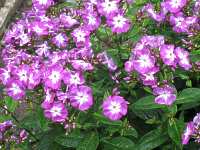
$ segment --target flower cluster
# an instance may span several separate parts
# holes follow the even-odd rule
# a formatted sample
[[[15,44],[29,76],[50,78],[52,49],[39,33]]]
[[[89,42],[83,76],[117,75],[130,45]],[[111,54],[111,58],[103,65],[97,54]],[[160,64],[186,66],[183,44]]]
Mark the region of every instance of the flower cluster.
[[[0,142],[5,142],[6,140],[6,142],[10,141],[14,141],[18,143],[20,143],[27,139],[28,135],[28,134],[25,129],[20,130],[18,135],[17,136],[15,131],[12,135],[7,136],[6,133],[12,129],[14,129],[14,125],[15,126],[12,122],[11,120],[6,120],[8,121],[5,121],[1,123],[0,124]]]
[[[196,142],[200,143],[200,115],[198,112],[197,114],[193,119],[193,121],[187,123],[186,129],[185,130],[183,134],[182,135],[182,144],[188,144],[188,143],[190,139],[190,138],[194,138]]]
[[[173,30],[178,33],[182,33],[193,34],[194,29],[195,30],[199,30],[199,22],[198,13],[200,9],[199,5],[199,1],[196,1],[195,5],[194,3],[193,14],[190,16],[186,16],[183,10],[183,9],[186,5],[188,3],[187,0],[166,0],[160,4],[160,12],[158,13],[155,11],[153,5],[151,4],[150,3],[145,6],[144,5],[143,11],[147,12],[147,13],[150,17],[158,22],[168,21],[173,26]]]
[[[54,122],[63,123],[68,119],[68,111],[67,107],[71,106],[82,111],[88,110],[93,104],[93,96],[92,89],[87,85],[84,77],[84,73],[93,71],[94,67],[94,62],[98,62],[100,64],[104,64],[108,67],[110,71],[115,71],[117,67],[112,58],[111,58],[104,52],[100,53],[96,56],[95,56],[91,46],[90,37],[96,29],[97,30],[102,23],[111,28],[112,31],[117,34],[128,31],[131,25],[129,19],[125,17],[124,10],[120,6],[122,2],[115,0],[98,0],[100,1],[91,0],[83,2],[83,7],[76,9],[71,9],[61,10],[61,13],[55,15],[49,13],[48,9],[56,3],[52,0],[33,0],[33,5],[32,9],[27,11],[22,14],[22,18],[17,20],[5,34],[3,39],[4,47],[2,50],[2,59],[5,66],[0,69],[0,80],[5,87],[7,94],[15,100],[21,100],[25,98],[27,91],[37,89],[38,87],[42,87],[44,92],[44,98],[41,105],[44,110],[45,116]],[[120,119],[122,115],[116,118]],[[123,111],[124,116],[126,111]],[[106,21],[101,21],[106,19]]]
[[[155,102],[159,104],[163,104],[170,105],[173,103],[176,98],[175,91],[175,89],[169,85],[164,84],[160,86],[160,84],[157,77],[157,74],[162,72],[161,67],[167,67],[172,69],[170,70],[173,70],[178,67],[178,65],[182,68],[186,70],[188,70],[192,68],[192,66],[189,59],[189,52],[184,49],[180,47],[176,47],[173,45],[169,44],[165,44],[165,41],[163,36],[143,36],[133,49],[132,52],[131,56],[129,59],[125,64],[125,69],[131,76],[130,72],[136,71],[139,75],[139,77],[142,81],[144,85],[152,87],[156,96]]]

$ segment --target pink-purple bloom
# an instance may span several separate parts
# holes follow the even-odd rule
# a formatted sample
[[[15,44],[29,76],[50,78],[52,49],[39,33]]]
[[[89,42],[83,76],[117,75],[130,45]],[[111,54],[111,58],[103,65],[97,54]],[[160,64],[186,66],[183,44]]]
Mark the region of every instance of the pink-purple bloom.
[[[81,86],[76,86],[71,88],[70,90],[70,94],[69,99],[70,97],[70,103],[73,107],[78,109],[82,111],[88,110],[93,104],[93,102],[92,89],[89,87],[88,86],[80,85]]]
[[[38,9],[47,9],[48,8],[54,4],[54,0],[32,0],[33,6],[37,8]]]
[[[4,133],[6,130],[10,129],[13,125],[12,121],[10,120],[6,120],[8,121],[5,121],[1,123],[0,124],[0,133]]]
[[[188,124],[187,122],[187,126],[185,130],[183,135],[182,136],[182,144],[188,144],[188,143],[190,139],[192,134],[194,134],[194,123],[193,122],[189,122]]]
[[[167,0],[165,1],[166,5],[166,9],[172,13],[177,13],[178,12],[186,5],[187,1],[188,0]]]
[[[150,71],[155,67],[155,57],[151,55],[150,51],[147,49],[143,49],[139,51],[138,50],[138,54],[136,51],[137,54],[133,56],[136,57],[132,60],[133,64],[133,68],[138,72],[142,74],[148,73]]]
[[[57,34],[54,38],[53,36],[52,42],[59,48],[66,48],[68,40],[67,36],[63,33],[61,33]]]
[[[174,52],[174,45],[168,45],[164,44],[166,45],[162,45],[160,49],[160,54],[162,61],[163,59],[164,64],[171,66],[174,66],[175,68],[176,64],[176,56]]]
[[[192,66],[189,59],[189,52],[183,49],[183,48],[178,47],[175,49],[175,53],[178,60],[178,64],[183,68],[186,70],[188,70],[192,68]]]
[[[44,112],[46,117],[50,119],[54,122],[63,122],[67,119],[68,115],[68,112],[64,104],[59,102],[55,102],[52,104],[47,108],[46,107]]]
[[[118,120],[120,119],[127,114],[128,104],[128,103],[124,98],[120,96],[117,96],[113,95],[115,96],[110,96],[106,98],[103,102],[102,106],[103,112],[104,115],[111,120]]]
[[[59,89],[61,85],[61,82],[63,78],[63,69],[61,65],[57,64],[50,66],[46,68],[44,75],[44,80],[43,78],[46,87],[48,87],[54,89]]]
[[[154,95],[156,95],[155,102],[155,103],[160,104],[168,105],[172,105],[176,99],[175,90],[174,88],[167,85],[160,87],[155,87],[153,90]]]
[[[107,17],[113,14],[118,12],[119,11],[118,4],[119,0],[99,0],[97,4],[98,12],[102,15],[107,16]]]
[[[66,73],[64,73],[64,75],[63,79],[65,84],[69,86],[71,86],[76,85],[74,86],[79,85],[80,85],[84,84],[85,80],[84,79],[83,73],[81,72],[76,71],[78,72],[71,72],[73,71],[69,72],[71,71],[66,71]]]
[[[24,87],[22,83],[18,80],[10,80],[8,84],[6,86],[6,90],[8,95],[12,97],[14,100],[18,100],[22,99],[25,95]]]
[[[112,32],[117,33],[122,33],[127,32],[130,28],[131,23],[130,22],[127,18],[126,19],[122,13],[117,13],[119,14],[112,15],[108,17],[107,23],[111,28]]]

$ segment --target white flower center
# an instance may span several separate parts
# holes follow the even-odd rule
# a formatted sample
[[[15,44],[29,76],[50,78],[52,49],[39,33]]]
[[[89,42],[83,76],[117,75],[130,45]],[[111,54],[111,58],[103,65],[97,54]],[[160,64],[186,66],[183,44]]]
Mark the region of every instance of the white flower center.
[[[178,8],[180,6],[181,2],[181,0],[171,0],[170,5],[174,8]]]
[[[60,79],[61,74],[59,73],[61,72],[56,71],[52,71],[51,76],[50,74],[49,78],[52,82],[53,84],[57,83]]]
[[[152,63],[151,62],[148,55],[141,55],[139,58],[138,62],[139,62],[141,67],[147,67],[151,66]]]
[[[42,33],[43,31],[43,29],[42,29],[37,25],[33,27],[33,30],[37,33]]]
[[[88,95],[82,92],[78,92],[75,98],[77,99],[80,104],[81,105],[88,101]]]
[[[62,42],[63,44],[65,40],[63,36],[61,35],[63,34],[59,34],[55,37],[57,42],[61,44]]]
[[[116,2],[114,1],[104,0],[106,1],[101,4],[103,8],[104,12],[108,13],[108,14],[112,12],[117,10],[118,8]]]
[[[27,81],[28,77],[27,76],[27,71],[25,70],[21,70],[18,74],[19,77],[21,81]]]
[[[13,83],[11,88],[9,89],[14,92],[12,93],[15,95],[21,92],[21,90],[19,86],[17,84]]]
[[[117,28],[123,28],[123,26],[124,26],[126,22],[126,18],[122,17],[124,16],[119,15],[117,17],[116,15],[113,19],[113,23],[116,29]]]
[[[96,18],[94,16],[90,15],[87,17],[89,22],[88,24],[93,25],[95,25],[96,21]]]
[[[120,112],[121,110],[121,105],[118,103],[114,101],[112,101],[109,107],[109,109],[112,114],[116,114]]]
[[[51,112],[53,117],[60,116],[61,114],[61,108],[54,106],[50,109],[50,113]]]
[[[71,76],[70,81],[71,83],[76,85],[80,83],[80,79],[78,75],[79,74],[74,74],[72,75]]]
[[[43,5],[47,4],[48,0],[39,0],[39,4],[42,5]]]
[[[85,41],[85,37],[86,35],[83,31],[79,30],[78,30],[75,35],[77,39],[78,42],[84,42]]]

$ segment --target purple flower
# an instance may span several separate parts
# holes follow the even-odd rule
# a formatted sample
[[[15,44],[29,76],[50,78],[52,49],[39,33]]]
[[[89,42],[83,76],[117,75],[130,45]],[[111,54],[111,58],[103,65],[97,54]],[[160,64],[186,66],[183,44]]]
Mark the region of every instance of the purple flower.
[[[94,69],[94,66],[93,68],[92,64],[89,63],[84,61],[85,60],[73,60],[69,62],[71,63],[71,64],[74,69],[81,71],[90,71]]]
[[[101,15],[108,16],[109,16],[113,14],[118,12],[118,4],[119,0],[99,0],[97,5],[98,11]]]
[[[200,113],[197,113],[195,117],[194,116],[193,121],[194,125],[199,126],[200,124]]]
[[[29,79],[30,67],[27,65],[24,64],[15,69],[15,73],[14,73],[17,77],[18,80],[26,86],[27,86],[28,80]]]
[[[39,36],[48,35],[48,27],[44,25],[44,23],[43,22],[35,21],[36,22],[32,22],[30,25],[30,27],[31,31],[35,33]]]
[[[172,13],[177,13],[178,12],[186,5],[187,1],[188,0],[166,0],[165,4],[166,2],[166,9]]]
[[[28,34],[24,33],[23,33],[19,35],[19,41],[20,39],[19,44],[20,46],[24,46],[25,44],[29,43],[31,39],[30,38]]]
[[[119,14],[109,16],[107,22],[107,24],[111,27],[112,31],[113,32],[118,33],[122,33],[127,32],[130,28],[130,24],[131,24],[129,20],[122,15],[122,13],[117,13]]]
[[[181,13],[179,14],[178,14],[170,16],[170,24],[173,25],[173,30],[178,33],[184,32],[188,32],[188,27],[189,27],[185,19],[182,15]]]
[[[83,46],[88,45],[89,41],[89,36],[90,32],[86,30],[86,29],[82,27],[83,28],[78,28],[74,30],[71,34],[77,46],[78,47],[79,47]]]
[[[28,137],[28,132],[25,132],[27,131],[23,129],[23,130],[20,131],[19,136],[19,142],[21,142],[27,139]]]
[[[62,13],[62,15],[61,13],[59,17],[61,22],[64,26],[64,27],[69,28],[73,27],[74,25],[78,24],[78,21],[77,20],[72,18],[72,17],[67,15],[64,13]]]
[[[25,95],[24,87],[23,86],[21,82],[17,80],[10,80],[6,87],[7,94],[13,98],[14,100],[18,100],[22,99]]]
[[[144,8],[150,17],[159,22],[163,21],[165,18],[165,14],[161,13],[160,14],[156,13],[154,9],[152,4],[147,4]]]
[[[36,52],[39,56],[43,56],[47,57],[50,53],[49,49],[51,48],[49,47],[47,41],[46,41],[42,44],[37,46],[37,48]]]
[[[69,98],[69,94],[68,89],[67,87],[66,92],[61,91],[57,91],[56,93],[57,99],[63,103],[67,103],[66,102]]]
[[[65,84],[69,86],[74,85],[80,85],[84,84],[85,81],[84,78],[83,74],[80,72],[71,72],[73,71],[69,72],[71,71],[66,71],[64,74],[64,78],[63,79]]]
[[[10,67],[6,68],[0,68],[0,80],[5,86],[11,78],[11,72]]]
[[[0,133],[2,133],[9,129],[13,126],[13,124],[11,120],[7,120],[7,121],[2,122],[4,123],[0,123]]]
[[[32,0],[33,6],[37,8],[38,9],[47,9],[48,8],[54,4],[54,0]]]
[[[131,60],[129,60],[125,62],[125,71],[129,73],[130,73],[134,70],[133,63]]]
[[[38,70],[34,68],[35,69],[31,68],[29,71],[29,75],[27,76],[29,76],[27,85],[28,89],[34,89],[38,84],[39,86],[39,84],[41,80],[41,72]]]
[[[120,119],[127,114],[128,104],[128,103],[123,97],[119,96],[110,96],[105,100],[104,101],[102,105],[103,111],[103,113],[104,115],[111,120],[118,120]]]
[[[189,141],[192,134],[194,134],[194,129],[195,131],[194,127],[194,123],[193,122],[189,122],[188,124],[187,122],[187,126],[186,129],[182,135],[182,144],[185,144],[183,145],[188,144]]]
[[[161,58],[164,63],[165,64],[170,66],[174,66],[175,68],[176,64],[176,56],[174,52],[174,45],[167,45],[165,44],[161,46],[160,49],[160,54]]]
[[[153,90],[154,95],[158,96],[155,98],[155,103],[160,104],[168,105],[172,105],[173,103],[176,99],[176,95],[174,94],[175,90],[175,89],[167,85],[166,85],[162,87],[155,87]]]
[[[151,55],[149,50],[147,49],[143,49],[139,52],[138,53],[135,57],[136,57],[133,61],[132,59],[133,66],[136,71],[142,74],[148,73],[151,70],[155,67],[155,57]]]
[[[44,80],[43,78],[46,87],[48,87],[54,89],[59,89],[61,85],[61,82],[63,78],[63,67],[62,69],[61,65],[56,64],[51,66],[50,66],[46,68],[46,70],[44,74]]]
[[[107,65],[108,69],[111,71],[115,71],[117,68],[117,66],[111,57],[109,57],[107,53],[104,51],[104,52],[97,54],[97,57],[99,61],[103,64]]]
[[[87,28],[88,29],[91,31],[95,30],[96,29],[100,26],[101,20],[101,19],[97,14],[93,12],[92,14],[92,12],[88,12],[86,11],[82,16],[84,24]]]
[[[61,48],[65,48],[67,45],[68,40],[67,36],[63,33],[60,33],[56,35],[52,40],[52,41],[57,47]]]
[[[45,94],[46,92],[45,98],[41,105],[41,107],[45,109],[49,108],[54,101],[55,95],[56,94],[49,89],[46,89]]]
[[[153,68],[152,70],[145,74],[141,74],[140,77],[142,80],[144,85],[148,85],[153,86],[157,84],[157,80],[155,76],[155,75],[159,70],[159,68],[157,67]]]
[[[54,102],[54,103],[49,106],[51,107],[46,108],[44,112],[45,116],[50,119],[54,122],[63,122],[67,119],[68,115],[68,112],[64,104],[59,102]]]
[[[148,46],[152,48],[158,48],[164,44],[165,42],[164,36],[160,35],[156,36],[143,36],[140,41],[142,43],[138,43],[136,46],[136,50],[137,48],[142,49],[143,49],[143,45]]]
[[[189,56],[189,52],[188,52],[182,48],[178,47],[175,49],[175,53],[178,60],[178,64],[183,68],[186,70],[188,70],[192,68],[192,65],[190,63]]]
[[[71,88],[70,91],[70,103],[73,107],[78,109],[82,111],[88,110],[93,104],[93,102],[92,89],[89,87],[82,85],[80,86],[76,86]]]

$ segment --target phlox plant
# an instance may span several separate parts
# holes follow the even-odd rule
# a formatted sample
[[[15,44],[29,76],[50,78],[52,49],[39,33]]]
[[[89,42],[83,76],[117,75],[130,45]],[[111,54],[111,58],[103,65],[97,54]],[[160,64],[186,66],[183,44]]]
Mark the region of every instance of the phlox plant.
[[[164,150],[187,149],[194,150],[200,148],[200,60],[200,0],[194,0],[76,0],[32,0],[32,7],[26,8],[11,22],[2,39],[0,70],[0,145],[0,149],[39,150],[116,150],[149,150],[160,149]]]

